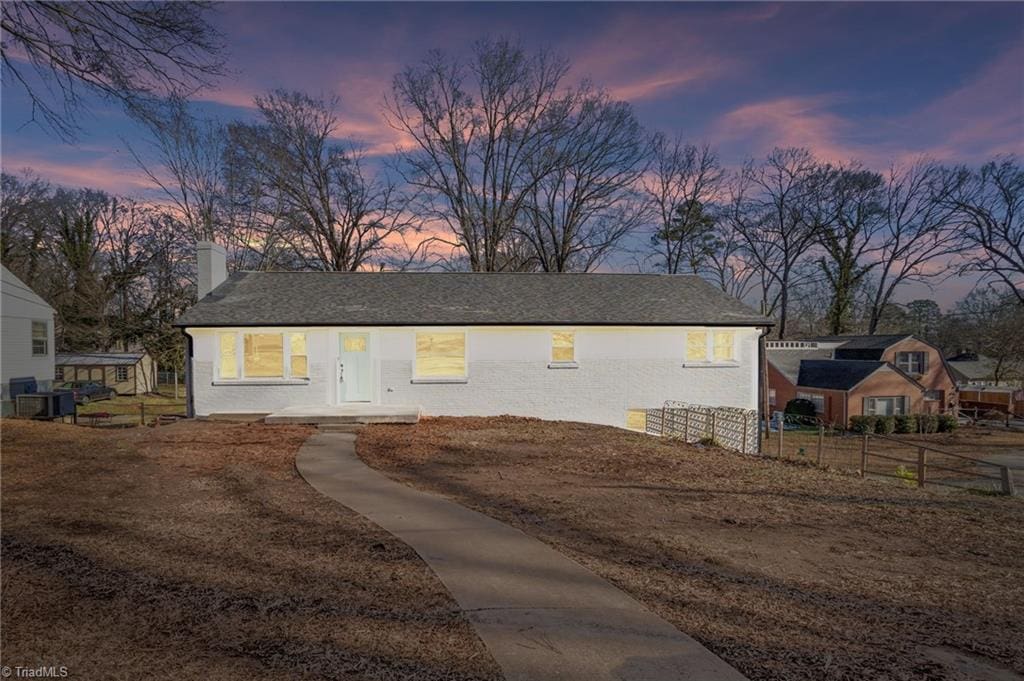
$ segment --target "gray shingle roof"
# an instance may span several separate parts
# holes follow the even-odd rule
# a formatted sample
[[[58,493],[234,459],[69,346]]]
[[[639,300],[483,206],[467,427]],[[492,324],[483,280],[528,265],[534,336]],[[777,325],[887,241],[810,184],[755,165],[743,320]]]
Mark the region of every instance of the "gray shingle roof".
[[[888,365],[886,362],[878,361],[854,360],[826,360],[801,360],[797,384],[798,386],[837,390],[849,390],[876,371]]]
[[[888,335],[840,335],[812,337],[804,340],[828,343],[843,343],[836,349],[853,350],[884,350],[894,344],[909,337],[911,334],[892,334]]]
[[[769,362],[793,384],[797,382],[800,369],[801,361],[807,359],[831,359],[832,351],[827,349],[768,349],[767,358]]]
[[[584,325],[727,325],[768,326],[772,322],[700,278],[687,275],[398,272],[246,272],[236,273],[175,321],[176,326],[433,325],[579,324]]]
[[[134,365],[144,357],[144,352],[131,352],[129,353],[56,353],[55,358],[55,365],[92,366],[103,366]]]

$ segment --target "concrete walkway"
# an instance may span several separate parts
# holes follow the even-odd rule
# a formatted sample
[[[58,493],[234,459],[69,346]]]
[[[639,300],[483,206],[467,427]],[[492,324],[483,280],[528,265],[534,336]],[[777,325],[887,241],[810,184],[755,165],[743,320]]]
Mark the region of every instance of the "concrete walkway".
[[[297,454],[298,471],[316,490],[356,511],[411,546],[435,572],[464,611],[509,681],[745,681],[745,677],[690,637],[682,633],[622,591],[550,547],[505,524],[437,496],[396,483],[362,463],[354,454],[354,434],[320,433],[310,437]]]

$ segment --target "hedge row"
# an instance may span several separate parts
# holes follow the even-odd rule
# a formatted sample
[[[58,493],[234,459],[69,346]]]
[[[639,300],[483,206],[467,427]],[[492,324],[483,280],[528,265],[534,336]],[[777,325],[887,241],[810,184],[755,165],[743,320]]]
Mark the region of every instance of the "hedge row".
[[[852,431],[859,433],[873,433],[886,435],[894,433],[902,434],[921,433],[954,432],[958,426],[958,422],[955,416],[948,414],[911,414],[892,416],[876,416],[872,415],[854,416],[850,418],[850,427]]]

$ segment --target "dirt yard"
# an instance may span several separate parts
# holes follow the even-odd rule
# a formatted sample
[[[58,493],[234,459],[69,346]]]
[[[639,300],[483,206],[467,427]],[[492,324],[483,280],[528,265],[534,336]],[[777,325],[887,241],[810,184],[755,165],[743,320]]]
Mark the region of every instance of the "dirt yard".
[[[66,666],[71,679],[264,679],[303,678],[348,679],[498,679],[497,667],[438,580],[410,549],[368,522],[316,493],[294,471],[294,455],[309,430],[299,427],[182,422],[170,426],[109,431],[63,425],[5,420],[2,425],[2,631],[0,652],[5,666]]]
[[[441,493],[534,535],[616,583],[755,680],[914,680],[1003,681],[1024,679],[1024,499],[910,489],[897,484],[680,444],[609,427],[507,418],[428,419],[415,426],[371,426],[357,440],[358,454],[369,464],[408,484]]]

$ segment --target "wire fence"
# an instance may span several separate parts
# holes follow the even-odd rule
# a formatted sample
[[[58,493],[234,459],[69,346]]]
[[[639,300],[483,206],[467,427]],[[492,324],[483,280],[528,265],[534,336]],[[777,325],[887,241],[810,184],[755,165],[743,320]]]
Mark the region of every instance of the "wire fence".
[[[1015,493],[1013,471],[1006,466],[956,451],[954,445],[936,442],[934,436],[915,434],[896,436],[873,433],[861,433],[839,428],[813,417],[776,413],[771,420],[767,438],[763,443],[762,453],[782,460],[799,461],[815,466],[853,472],[862,476],[893,479],[909,486],[920,487],[936,485],[1007,494]]]

